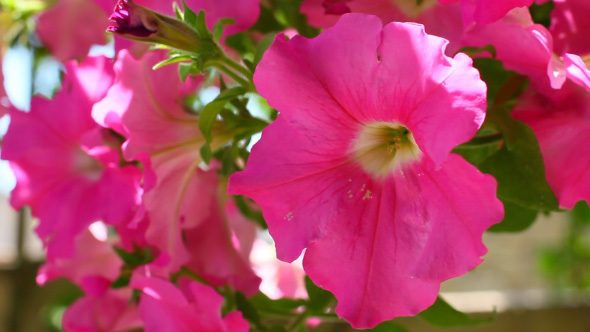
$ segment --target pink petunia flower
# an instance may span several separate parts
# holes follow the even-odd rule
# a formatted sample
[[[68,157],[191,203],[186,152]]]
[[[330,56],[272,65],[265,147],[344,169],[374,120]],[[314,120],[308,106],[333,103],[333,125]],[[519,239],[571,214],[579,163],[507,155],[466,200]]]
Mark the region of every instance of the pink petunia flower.
[[[544,93],[550,93],[550,89],[560,89],[568,77],[584,87],[584,77],[590,76],[588,68],[590,64],[590,53],[571,54],[562,52],[568,49],[583,50],[585,46],[579,41],[590,38],[590,26],[585,27],[583,23],[579,24],[574,21],[569,22],[586,30],[569,34],[553,27],[549,30],[542,25],[534,23],[528,9],[517,8],[512,10],[499,21],[489,24],[475,24],[465,31],[462,43],[466,46],[483,47],[490,44],[495,48],[496,54],[495,58],[501,61],[506,69],[513,70],[528,77],[538,89],[549,89]],[[555,38],[562,38],[558,43],[570,46],[554,45]],[[564,36],[572,36],[571,44]],[[482,56],[491,56],[485,52]],[[516,44],[514,40],[520,41]]]
[[[39,285],[43,285],[50,281],[60,277],[64,277],[78,285],[87,293],[98,295],[103,293],[119,275],[123,263],[112,248],[114,244],[113,240],[108,238],[108,231],[105,224],[97,222],[90,226],[88,230],[76,237],[76,249],[73,257],[68,258],[52,257],[40,267],[36,280]]]
[[[309,24],[316,27],[325,28],[333,26],[338,20],[341,15],[349,12],[370,14],[379,16],[384,24],[395,21],[416,22],[424,25],[427,33],[448,39],[450,43],[446,50],[447,55],[454,54],[461,46],[461,39],[464,30],[461,11],[459,4],[441,5],[435,0],[428,0],[419,2],[404,0],[347,0],[343,1],[325,0],[304,0],[301,6],[301,12],[306,15]]]
[[[247,264],[247,257],[241,257],[232,242],[232,233],[224,210],[224,199],[218,192],[218,178],[215,170],[201,169],[202,159],[199,151],[205,140],[198,127],[198,115],[183,106],[183,98],[195,91],[202,79],[190,77],[185,84],[180,80],[177,69],[173,65],[152,70],[153,65],[165,58],[163,52],[150,52],[138,60],[123,50],[115,64],[116,81],[103,100],[95,105],[93,114],[96,121],[119,131],[128,138],[123,147],[124,156],[129,160],[146,160],[150,163],[143,162],[146,172],[153,172],[156,179],[153,185],[146,186],[143,201],[148,221],[145,231],[145,241],[159,250],[160,254],[154,264],[164,267],[171,273],[178,271],[185,264],[211,283],[219,285],[228,283],[246,293],[251,294],[256,292],[259,281]],[[218,146],[228,141],[232,136],[214,138],[213,145]]]
[[[288,42],[279,35],[258,66],[254,79],[257,89],[281,115],[263,131],[262,138],[253,148],[246,169],[230,177],[228,193],[248,195],[260,205],[276,243],[278,259],[292,261],[306,248],[303,264],[305,271],[316,284],[334,293],[338,301],[336,312],[357,328],[368,328],[397,316],[413,315],[434,303],[441,282],[465,273],[480,263],[486,249],[481,240],[482,233],[491,225],[502,220],[503,207],[495,195],[496,183],[491,176],[483,174],[450,150],[474,135],[484,120],[486,88],[467,56],[461,53],[452,58],[444,56],[445,40],[425,34],[421,25],[408,23],[391,23],[383,28],[379,17],[359,14],[345,14],[336,25],[311,40],[296,36]]]
[[[308,298],[304,280],[305,274],[301,262],[299,259],[291,263],[284,262],[277,259],[274,245],[269,244],[262,239],[258,239],[254,242],[254,246],[250,256],[254,269],[261,278],[260,291],[272,299],[289,298]]]
[[[47,247],[48,257],[73,257],[75,247],[75,238],[97,220],[112,225],[120,225],[129,221],[135,213],[140,201],[141,191],[140,184],[141,170],[132,164],[120,168],[120,153],[116,146],[121,144],[105,129],[100,127],[92,120],[90,112],[93,104],[102,98],[112,83],[112,68],[107,57],[88,58],[79,65],[72,61],[65,64],[67,72],[62,88],[51,101],[38,96],[32,99],[31,111],[27,113],[11,110],[11,124],[3,142],[2,159],[9,160],[18,182],[11,196],[11,204],[18,209],[27,204],[31,207],[33,215],[41,220],[36,231]]]
[[[66,61],[72,59],[83,59],[88,53],[92,44],[105,44],[107,41],[105,31],[108,25],[107,14],[98,7],[93,1],[87,0],[58,0],[56,4],[45,11],[41,12],[37,22],[36,31],[44,45],[49,49],[50,53],[60,61]]]
[[[558,198],[561,207],[571,209],[580,200],[585,200],[590,203],[590,155],[580,151],[586,151],[590,145],[590,92],[582,87],[571,82],[566,82],[561,90],[554,90],[547,94],[545,90],[540,91],[531,85],[515,106],[513,114],[515,118],[524,121],[535,131],[545,164],[546,179]]]
[[[75,301],[65,312],[62,323],[63,329],[67,332],[125,332],[134,331],[140,329],[143,325],[137,306],[130,303],[131,293],[131,289],[114,290],[110,289],[100,294],[88,295]]]
[[[179,288],[166,280],[150,276],[143,276],[137,272],[131,280],[131,287],[142,291],[139,306],[139,310],[147,332],[199,332],[203,331],[236,332],[249,332],[249,324],[242,316],[241,312],[237,311],[232,312],[222,318],[221,311],[223,300],[222,296],[216,293],[211,287],[195,282],[184,277],[179,278]]]

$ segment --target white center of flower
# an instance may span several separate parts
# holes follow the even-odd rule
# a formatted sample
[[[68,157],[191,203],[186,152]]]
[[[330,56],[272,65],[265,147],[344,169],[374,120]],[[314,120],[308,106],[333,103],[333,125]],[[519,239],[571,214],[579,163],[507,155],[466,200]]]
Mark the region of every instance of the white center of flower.
[[[398,123],[378,122],[374,122],[363,126],[353,143],[351,150],[354,160],[358,162],[368,173],[372,174],[375,178],[382,179],[393,172],[400,167],[411,162],[419,159],[422,153],[417,144],[410,130]]]

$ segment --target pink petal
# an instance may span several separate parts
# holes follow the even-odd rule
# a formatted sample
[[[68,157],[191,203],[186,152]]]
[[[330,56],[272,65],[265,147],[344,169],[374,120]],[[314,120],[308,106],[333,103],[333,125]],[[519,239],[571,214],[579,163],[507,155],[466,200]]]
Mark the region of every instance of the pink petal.
[[[476,0],[476,6],[474,14],[474,19],[479,23],[491,23],[498,20],[503,17],[507,13],[514,8],[519,7],[530,6],[533,2],[533,0]],[[466,2],[474,0],[461,0],[462,5]]]
[[[586,0],[569,0],[565,1],[554,1],[555,6],[551,13],[551,23],[550,30],[553,36],[555,43],[555,52],[560,55],[565,53],[586,54],[590,54],[590,22],[588,19],[588,13],[590,13],[590,2]]]
[[[552,38],[548,30],[541,25],[533,23],[528,10],[513,10],[500,21],[490,24],[476,24],[466,32],[463,42],[465,46],[483,47],[490,44],[496,49],[496,59],[501,60],[505,68],[529,76],[532,81],[544,84],[547,80],[547,73],[553,50]],[[513,42],[518,39],[518,43]],[[553,75],[549,75],[552,80]]]
[[[425,25],[426,31],[430,34],[439,36],[450,40],[451,45],[446,54],[453,54],[461,47],[460,43],[463,30],[463,25],[460,7],[456,4],[443,6],[426,1],[420,6],[416,5],[415,2],[397,2],[389,0],[353,0],[345,3],[350,12],[370,14],[379,16],[384,24],[396,21],[404,21],[421,23]],[[301,6],[301,12],[306,15],[309,24],[316,27],[325,28],[333,26],[344,12],[339,13],[327,12],[322,4],[324,0],[305,0]]]
[[[221,286],[228,284],[244,293],[248,296],[252,296],[257,293],[260,280],[254,273],[250,267],[247,258],[242,257],[235,247],[232,241],[232,231],[228,219],[223,213],[222,207],[217,199],[211,202],[208,218],[196,227],[188,229],[183,233],[187,248],[191,254],[190,261],[185,265],[191,270],[215,286]],[[255,231],[255,225],[252,221],[242,220],[247,223]],[[218,187],[213,184],[213,188]]]
[[[112,249],[113,243],[99,240],[88,230],[86,230],[76,238],[76,248],[74,256],[70,258],[59,258],[51,259],[44,264],[38,271],[37,280],[38,284],[42,285],[52,280],[60,277],[64,277],[79,285],[81,285],[87,293],[97,294],[104,290],[99,279],[103,280],[107,288],[119,276],[122,263],[120,259]]]
[[[337,212],[322,230],[327,235],[316,240],[308,247],[304,260],[304,267],[308,275],[320,286],[332,291],[338,299],[337,313],[358,328],[367,328],[397,316],[414,315],[434,302],[441,281],[466,273],[481,262],[480,257],[487,252],[480,238],[486,228],[502,219],[502,204],[494,198],[496,185],[492,177],[480,173],[472,166],[456,155],[451,156],[437,171],[428,159],[391,178],[382,187],[361,176],[353,178],[350,187],[342,188]],[[344,195],[346,188],[354,188],[352,199]],[[366,184],[365,191],[357,191],[360,183]],[[481,211],[491,212],[482,219]],[[345,170],[335,170],[329,177]],[[347,278],[333,278],[345,274]]]
[[[145,332],[176,331],[180,332],[215,331],[241,332],[247,322],[234,315],[226,321],[222,319],[220,314],[223,298],[208,286],[183,278],[179,279],[180,289],[176,288],[173,284],[165,280],[154,277],[145,277],[135,274],[131,282],[131,287],[143,291],[139,305],[142,318],[145,323]]]
[[[100,332],[104,331],[117,332],[123,332],[139,328],[143,325],[141,321],[136,307],[129,305],[129,299],[132,293],[127,290],[111,290],[100,296],[89,296],[79,299],[70,306],[66,311],[63,318],[63,327],[65,331],[72,332]]]
[[[586,65],[580,57],[576,55],[565,53],[563,59],[567,77],[574,82],[579,85],[583,87],[590,92],[590,71]]]
[[[80,59],[86,57],[91,45],[96,44],[104,44],[107,42],[105,32],[108,25],[107,14],[91,1],[85,0],[59,0],[55,5],[41,14],[38,19],[36,31],[44,44],[49,50],[51,54],[61,61],[73,59]]]
[[[11,203],[17,208],[26,204],[31,206],[34,215],[41,220],[37,232],[48,247],[48,256],[66,257],[74,255],[74,238],[88,227],[93,221],[101,220],[114,225],[125,222],[133,216],[139,199],[141,171],[136,167],[130,165],[119,169],[119,159],[111,157],[118,154],[104,144],[103,139],[108,136],[91,120],[90,110],[94,102],[103,96],[112,78],[107,61],[104,57],[89,58],[77,66],[73,62],[66,64],[67,73],[62,90],[51,101],[40,97],[33,98],[30,113],[11,111],[12,121],[3,146],[2,158],[10,161],[17,178],[17,185],[11,197]]]
[[[262,139],[253,147],[246,169],[231,176],[228,193],[248,195],[260,205],[277,246],[277,257],[290,262],[306,248],[304,267],[315,283],[335,293],[339,303],[336,312],[357,328],[369,328],[396,316],[414,314],[433,303],[441,281],[463,274],[478,264],[486,250],[481,241],[483,230],[502,219],[502,206],[495,196],[496,184],[492,177],[482,174],[458,156],[449,153],[450,149],[473,136],[483,121],[485,105],[485,86],[467,56],[458,55],[453,59],[443,56],[445,40],[425,34],[420,25],[405,23],[391,23],[382,29],[378,17],[356,14],[342,15],[338,24],[312,40],[295,37],[287,42],[280,35],[266,53],[255,74],[255,83],[259,91],[280,113],[279,117],[263,131]],[[382,179],[372,175],[350,152],[362,129],[374,123],[400,123],[412,132],[423,155],[390,171]]]

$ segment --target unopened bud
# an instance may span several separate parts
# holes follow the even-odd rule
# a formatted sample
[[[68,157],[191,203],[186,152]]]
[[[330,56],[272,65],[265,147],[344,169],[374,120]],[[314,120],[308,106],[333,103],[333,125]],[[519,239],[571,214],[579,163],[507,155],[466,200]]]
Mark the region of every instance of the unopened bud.
[[[210,53],[216,51],[216,46],[212,41],[201,38],[195,30],[184,22],[174,18],[166,16],[136,4],[131,0],[118,0],[113,13],[109,19],[116,24],[108,27],[106,31],[115,33],[125,38],[139,41],[148,42],[166,45],[178,49],[195,53],[201,53],[205,52]]]

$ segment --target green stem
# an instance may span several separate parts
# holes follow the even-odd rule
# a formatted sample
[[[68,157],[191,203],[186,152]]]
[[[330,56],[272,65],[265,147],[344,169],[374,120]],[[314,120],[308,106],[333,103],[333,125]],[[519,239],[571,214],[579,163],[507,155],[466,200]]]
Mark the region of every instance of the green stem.
[[[474,148],[479,147],[485,145],[497,144],[502,141],[503,137],[501,133],[497,132],[498,133],[487,134],[489,135],[477,136],[475,137],[471,140],[461,145],[461,147],[466,148]]]
[[[302,312],[293,323],[287,330],[288,331],[297,331],[305,324],[308,317],[306,312]]]
[[[245,67],[234,61],[228,57],[224,55],[222,59],[222,61],[230,67],[239,72],[251,81],[253,76],[251,72]]]
[[[253,90],[253,85],[242,77],[233,71],[225,65],[225,62],[221,62],[214,60],[213,60],[206,62],[205,67],[214,67],[218,69],[233,79],[238,83],[249,90]]]

